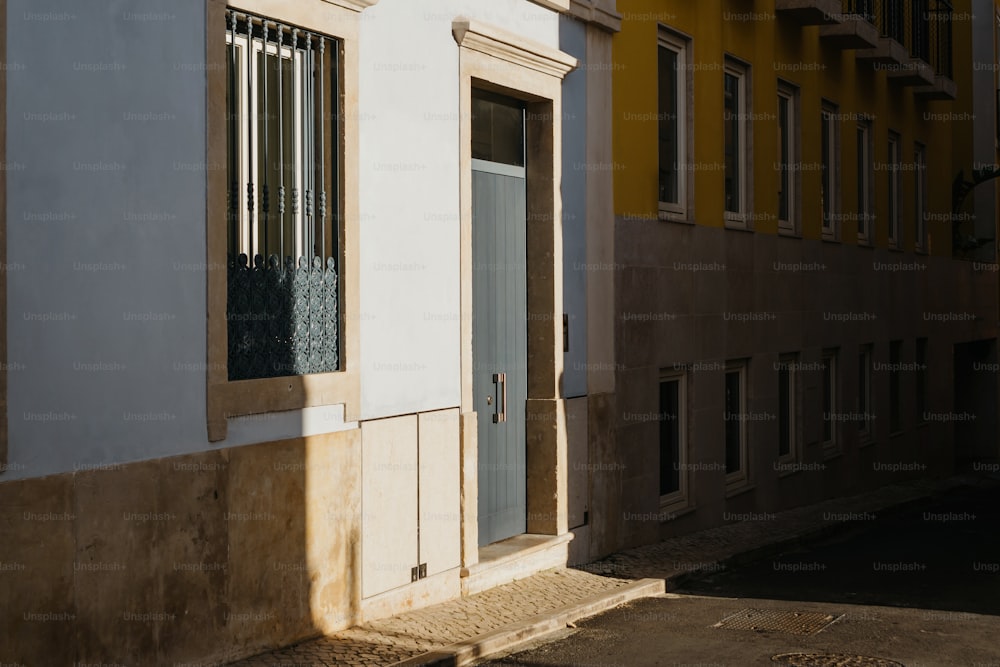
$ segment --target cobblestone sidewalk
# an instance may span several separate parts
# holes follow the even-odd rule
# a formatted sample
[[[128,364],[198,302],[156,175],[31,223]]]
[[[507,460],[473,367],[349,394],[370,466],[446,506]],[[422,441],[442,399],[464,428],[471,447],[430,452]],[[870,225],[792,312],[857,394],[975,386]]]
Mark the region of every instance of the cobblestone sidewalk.
[[[551,570],[465,598],[373,622],[332,635],[233,663],[231,667],[304,667],[342,665],[387,665],[487,633],[602,593],[613,593],[638,578],[665,579],[668,589],[677,587],[683,578],[695,572],[722,569],[730,559],[750,559],[768,551],[778,551],[794,541],[814,537],[847,522],[868,519],[871,514],[965,484],[998,483],[978,476],[960,476],[942,480],[923,480],[889,486],[867,493],[773,514],[625,551],[577,568]]]
[[[539,615],[603,592],[611,592],[631,582],[624,579],[603,576],[574,569],[557,569],[547,571],[467,597],[385,619],[375,621],[328,636],[234,663],[231,667],[304,667],[342,665],[387,665]]]

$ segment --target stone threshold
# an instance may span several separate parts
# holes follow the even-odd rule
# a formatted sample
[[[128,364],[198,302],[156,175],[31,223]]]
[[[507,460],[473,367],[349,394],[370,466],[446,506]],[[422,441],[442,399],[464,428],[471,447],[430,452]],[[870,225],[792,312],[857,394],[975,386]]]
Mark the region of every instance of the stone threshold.
[[[569,551],[568,546],[574,535],[568,532],[562,535],[522,534],[479,548],[479,562],[460,569],[462,595],[470,595],[556,567],[565,567],[568,560]]]

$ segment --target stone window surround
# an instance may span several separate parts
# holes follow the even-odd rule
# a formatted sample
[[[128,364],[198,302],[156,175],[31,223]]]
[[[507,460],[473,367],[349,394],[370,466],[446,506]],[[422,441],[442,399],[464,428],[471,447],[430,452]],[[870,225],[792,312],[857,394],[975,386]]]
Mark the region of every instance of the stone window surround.
[[[691,508],[690,499],[690,472],[688,464],[689,459],[688,416],[688,381],[689,375],[686,370],[662,370],[659,376],[658,383],[676,381],[678,386],[679,448],[679,490],[659,497],[659,510],[661,515],[671,518]]]
[[[724,59],[724,73],[738,77],[742,95],[737,113],[741,115],[738,159],[740,170],[740,211],[723,211],[726,228],[731,229],[749,231],[753,229],[754,191],[753,166],[754,162],[753,147],[753,130],[751,121],[753,110],[753,74],[750,63],[727,53]]]
[[[824,186],[829,192],[831,201],[829,206],[831,218],[828,224],[823,217],[824,212],[820,210],[821,224],[821,236],[824,241],[840,241],[840,229],[839,220],[841,212],[840,191],[840,137],[839,106],[835,103],[824,98],[821,102],[820,133],[829,131],[831,135],[829,139],[830,153],[829,157],[830,163],[825,173],[821,172],[821,178],[828,179]],[[827,114],[833,115],[829,120]]]
[[[799,86],[789,81],[779,78],[777,84],[778,97],[788,99],[790,115],[789,122],[790,126],[789,130],[791,147],[791,156],[793,164],[801,164],[802,160],[801,121],[801,98]],[[791,236],[801,236],[801,185],[802,181],[800,169],[796,169],[790,174],[789,181],[790,197],[789,220],[778,220],[778,233]],[[779,163],[783,156],[778,155]]]
[[[741,469],[725,475],[726,494],[728,498],[736,493],[749,488],[751,484],[750,468],[751,462],[749,443],[749,431],[746,417],[749,405],[748,388],[750,364],[750,360],[745,358],[727,361],[723,375],[723,382],[725,383],[725,376],[733,372],[738,372],[740,389],[738,421],[739,429],[739,440]],[[724,420],[733,418],[725,411],[724,393],[725,389],[725,384],[723,384],[723,400]]]
[[[207,79],[206,164],[225,164],[226,144],[225,120],[226,88],[225,34],[222,28],[227,5],[231,8],[285,21],[337,38],[342,44],[343,139],[341,185],[343,213],[342,241],[341,302],[342,331],[341,372],[236,381],[228,381],[227,357],[226,288],[226,228],[220,221],[226,220],[226,174],[224,169],[209,169],[206,176],[207,282],[207,440],[214,442],[226,439],[228,417],[343,403],[345,421],[356,421],[360,407],[360,388],[358,198],[358,43],[360,11],[375,4],[378,0],[298,0],[292,4],[281,0],[208,0],[206,7],[206,73]]]
[[[677,204],[658,202],[659,210],[658,219],[694,223],[694,170],[689,168],[694,151],[694,112],[693,77],[688,66],[693,61],[692,40],[690,36],[662,25],[658,25],[658,48],[667,48],[675,52],[685,66],[678,69],[681,79],[678,83],[683,92],[678,103],[679,114],[678,125],[678,147],[680,154],[679,162],[687,166],[680,170],[678,188],[681,201]]]
[[[789,452],[784,455],[779,454],[777,459],[779,464],[793,464],[799,461],[801,457],[801,442],[800,391],[801,385],[798,367],[800,363],[799,353],[781,354],[778,361],[779,367],[784,364],[788,369],[789,392],[789,404],[786,408],[790,422],[790,433]],[[790,472],[779,472],[779,477],[791,474]],[[778,377],[779,384],[781,380],[779,372]],[[778,428],[782,427],[779,421]]]
[[[471,94],[473,87],[500,93],[524,101],[526,106],[527,179],[529,184],[527,202],[528,232],[527,236],[528,384],[526,439],[529,450],[527,472],[527,533],[561,536],[568,532],[567,449],[566,409],[561,386],[563,358],[562,333],[562,260],[561,202],[562,142],[562,85],[564,77],[578,65],[576,59],[558,50],[485,23],[457,16],[451,25],[459,63],[460,238],[461,406],[460,428],[461,550],[462,565],[467,569],[479,562],[477,497],[478,493],[478,418],[473,404]]]

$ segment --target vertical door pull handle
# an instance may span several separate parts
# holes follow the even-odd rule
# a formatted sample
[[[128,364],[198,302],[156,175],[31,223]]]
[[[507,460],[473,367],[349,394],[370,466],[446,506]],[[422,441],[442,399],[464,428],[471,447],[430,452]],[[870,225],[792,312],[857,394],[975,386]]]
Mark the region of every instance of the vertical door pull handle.
[[[493,418],[494,423],[506,422],[506,416],[507,398],[506,389],[506,374],[502,372],[493,375],[493,382],[500,384],[500,399],[498,407],[498,411],[494,413]]]

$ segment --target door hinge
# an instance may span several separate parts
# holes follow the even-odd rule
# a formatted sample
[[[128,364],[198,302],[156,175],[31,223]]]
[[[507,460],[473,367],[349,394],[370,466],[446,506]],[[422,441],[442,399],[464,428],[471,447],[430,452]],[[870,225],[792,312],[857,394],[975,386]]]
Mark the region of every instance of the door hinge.
[[[563,342],[564,352],[569,352],[569,321],[568,314],[564,313],[563,316]]]

